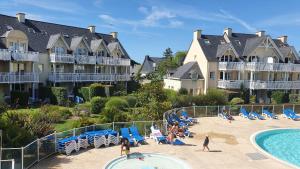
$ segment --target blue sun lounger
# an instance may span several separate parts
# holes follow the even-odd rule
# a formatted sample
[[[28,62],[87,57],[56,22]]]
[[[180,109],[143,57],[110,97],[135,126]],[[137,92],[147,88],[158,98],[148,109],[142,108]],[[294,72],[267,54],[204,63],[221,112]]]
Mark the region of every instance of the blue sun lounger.
[[[185,118],[187,120],[191,122],[195,123],[199,122],[197,120],[197,118],[193,118],[189,117],[186,111],[182,111],[181,114],[181,116]]]
[[[262,113],[262,115],[264,115],[266,117],[273,119],[278,119],[278,117],[268,110],[266,109],[264,109]]]
[[[242,117],[246,118],[250,120],[254,120],[254,118],[249,114],[245,108],[241,108],[240,110],[240,114],[238,114]]]
[[[132,125],[129,129],[133,137],[137,143],[143,143],[145,140],[145,138],[140,135],[138,131],[137,127],[133,126]]]
[[[260,120],[265,120],[265,118],[261,115],[254,111],[252,112],[251,112],[248,114],[254,118],[256,118]]]
[[[122,138],[124,138],[128,139],[129,143],[132,145],[134,145],[134,139],[130,136],[129,131],[129,129],[127,128],[121,128],[120,131],[121,129],[121,134]]]
[[[285,117],[289,119],[298,120],[300,120],[300,116],[296,114],[293,110],[289,109],[284,109],[283,113],[283,117]]]
[[[183,120],[178,117],[174,112],[172,115],[171,115],[173,119],[179,123],[180,123],[183,125],[189,126],[187,125],[191,124],[191,121],[187,120]]]

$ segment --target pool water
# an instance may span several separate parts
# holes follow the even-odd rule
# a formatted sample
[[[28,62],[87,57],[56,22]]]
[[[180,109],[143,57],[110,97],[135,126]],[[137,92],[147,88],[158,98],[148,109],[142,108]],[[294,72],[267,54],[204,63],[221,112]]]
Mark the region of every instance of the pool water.
[[[271,130],[260,133],[259,134],[255,136],[255,140],[258,145],[259,146],[264,150],[270,154],[280,159],[298,167],[300,167],[300,129],[278,129],[274,130]]]
[[[187,164],[186,164],[181,160],[168,156],[160,154],[142,153],[144,154],[136,153],[138,154],[133,154],[127,159],[125,156],[115,159],[107,164],[104,168],[105,169],[190,169]]]

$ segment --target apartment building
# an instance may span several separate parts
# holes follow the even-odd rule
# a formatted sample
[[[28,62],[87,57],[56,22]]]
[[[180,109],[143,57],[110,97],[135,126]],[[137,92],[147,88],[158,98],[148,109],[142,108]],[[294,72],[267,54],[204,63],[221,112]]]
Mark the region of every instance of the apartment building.
[[[130,80],[131,60],[128,54],[118,39],[118,33],[104,34],[95,32],[96,26],[89,26],[86,28],[82,28],[45,22],[26,19],[24,13],[18,13],[16,17],[0,15],[0,90],[9,96],[11,91],[15,90],[20,91],[26,91],[30,92],[33,98],[37,97],[38,86],[44,85],[61,86],[67,88],[70,95],[74,86],[80,86],[95,82],[110,84],[121,82],[125,83]]]
[[[242,84],[247,89],[249,89],[251,94],[256,96],[257,102],[270,102],[270,93],[275,90],[282,90],[293,93],[299,93],[300,85],[300,70],[299,57],[294,47],[289,44],[287,36],[282,36],[275,39],[273,38],[264,31],[260,31],[254,34],[236,33],[230,28],[225,28],[222,35],[203,35],[201,30],[196,30],[193,35],[193,39],[187,55],[183,64],[187,64],[190,62],[197,62],[203,75],[203,93],[206,93],[209,88],[219,88],[234,92],[238,92],[240,89]],[[199,84],[195,84],[193,88],[199,88]],[[164,84],[167,86],[170,84]]]

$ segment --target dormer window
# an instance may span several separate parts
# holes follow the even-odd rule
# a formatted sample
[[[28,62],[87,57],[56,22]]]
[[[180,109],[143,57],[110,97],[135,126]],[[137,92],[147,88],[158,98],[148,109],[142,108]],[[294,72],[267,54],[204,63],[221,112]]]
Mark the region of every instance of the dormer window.
[[[105,56],[105,52],[102,50],[98,51],[96,53],[97,56],[104,57]]]
[[[207,39],[206,40],[205,38],[204,43],[208,45],[210,44],[210,41]]]
[[[26,50],[26,44],[25,43],[11,42],[10,42],[9,46],[9,50],[14,51],[18,51],[25,52]]]
[[[235,40],[235,42],[239,45],[241,45],[241,42],[239,40]]]
[[[87,49],[83,48],[77,48],[75,54],[78,55],[87,55]]]
[[[62,47],[54,47],[51,49],[51,53],[60,54],[66,54],[66,49]]]

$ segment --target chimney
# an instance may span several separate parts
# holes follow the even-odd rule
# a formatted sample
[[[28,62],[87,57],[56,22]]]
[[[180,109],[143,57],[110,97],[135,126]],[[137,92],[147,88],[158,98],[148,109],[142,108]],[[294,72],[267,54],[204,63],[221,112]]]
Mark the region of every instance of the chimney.
[[[91,33],[95,33],[95,28],[97,28],[93,25],[89,25],[91,26],[88,26],[88,28],[90,32]]]
[[[285,36],[281,36],[277,38],[277,39],[281,41],[281,42],[286,44],[287,42],[287,40],[288,36],[284,35]]]
[[[256,32],[256,35],[260,37],[266,36],[265,35],[265,31],[261,30],[263,31],[260,31]]]
[[[232,28],[225,28],[224,30],[224,34],[225,32],[229,38],[230,37],[232,36]]]
[[[201,34],[202,30],[198,29],[199,30],[194,31],[193,35],[193,39],[196,40],[201,39]]]
[[[111,36],[115,39],[119,38],[118,37],[118,32],[111,32]]]
[[[16,17],[20,23],[25,23],[25,13],[18,13],[17,12]]]

